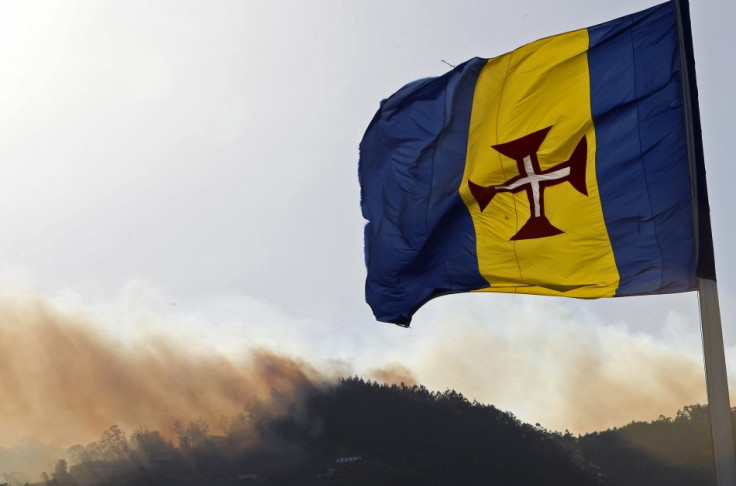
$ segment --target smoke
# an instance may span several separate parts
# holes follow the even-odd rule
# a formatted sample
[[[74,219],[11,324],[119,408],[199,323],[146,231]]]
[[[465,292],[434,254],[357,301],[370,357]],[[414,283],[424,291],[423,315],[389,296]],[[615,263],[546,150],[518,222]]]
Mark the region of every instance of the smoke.
[[[341,335],[345,348],[320,338],[307,339],[314,328],[257,306],[255,315],[244,312],[254,306],[237,306],[239,318],[213,319],[191,313],[175,314],[166,298],[139,289],[127,295],[124,305],[103,310],[73,297],[50,299],[31,292],[0,295],[0,445],[13,445],[28,435],[59,447],[96,440],[113,423],[130,432],[141,426],[160,431],[165,436],[173,439],[172,424],[178,419],[185,423],[201,416],[216,434],[222,417],[234,417],[245,404],[274,397],[273,391],[287,393],[328,384],[340,376],[360,374],[369,379],[391,384],[422,384],[433,390],[455,389],[468,397],[510,411],[525,422],[538,423],[550,429],[583,433],[623,425],[633,420],[652,420],[661,415],[672,416],[685,405],[706,402],[698,326],[675,311],[669,313],[657,335],[633,331],[622,321],[605,320],[568,300],[493,296],[493,314],[489,317],[487,300],[463,295],[436,300],[411,330],[389,327],[371,335],[373,342],[363,347]],[[383,351],[375,336],[385,336],[388,344]],[[268,325],[278,340],[264,338]],[[356,362],[369,363],[356,371]]]
[[[112,423],[130,431],[140,426],[159,430],[169,436],[175,419],[187,421],[201,416],[213,426],[221,416],[237,413],[247,401],[268,396],[273,391],[289,391],[305,386],[320,386],[328,379],[308,364],[264,349],[244,349],[236,359],[203,348],[200,344],[162,335],[147,335],[128,342],[102,335],[99,328],[81,314],[64,312],[37,297],[23,300],[0,298],[0,417],[0,436],[5,444],[13,444],[24,437],[33,436],[47,443],[63,446],[95,440]]]
[[[496,299],[501,304],[489,317],[488,308],[464,307],[448,302],[439,306],[431,334],[433,339],[424,341],[406,360],[421,383],[432,389],[454,388],[467,396],[512,412],[523,421],[540,424],[548,429],[584,433],[625,425],[633,420],[654,420],[660,415],[672,416],[686,404],[706,403],[705,383],[698,323],[671,311],[663,327],[656,335],[633,331],[622,321],[605,321],[584,310],[585,306],[571,305],[554,299],[534,297]],[[456,299],[466,305],[471,300]]]
[[[367,378],[381,383],[397,385],[402,384],[409,386],[417,385],[418,383],[414,375],[409,368],[399,363],[390,363],[385,366],[378,368],[372,368],[366,371],[365,374]]]

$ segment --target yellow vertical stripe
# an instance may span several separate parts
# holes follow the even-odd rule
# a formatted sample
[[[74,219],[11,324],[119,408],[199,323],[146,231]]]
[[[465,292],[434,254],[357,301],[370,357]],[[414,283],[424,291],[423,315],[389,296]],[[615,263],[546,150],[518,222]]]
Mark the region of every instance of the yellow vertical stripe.
[[[480,75],[475,90],[470,126],[467,161],[460,193],[471,213],[475,229],[480,272],[491,286],[485,291],[497,291],[589,297],[612,296],[618,285],[619,277],[603,217],[595,172],[595,133],[591,115],[590,88],[587,59],[588,37],[586,29],[536,41],[506,55],[489,60]],[[548,186],[542,192],[544,215],[562,233],[538,238],[511,240],[533,214],[528,192],[497,192],[483,210],[469,188],[468,181],[484,187],[503,187],[506,182],[520,174],[517,161],[500,153],[492,146],[513,141],[547,127],[551,127],[537,152],[540,169],[545,172],[568,160],[583,136],[587,143],[587,166],[585,170],[586,195],[577,190],[567,181]]]

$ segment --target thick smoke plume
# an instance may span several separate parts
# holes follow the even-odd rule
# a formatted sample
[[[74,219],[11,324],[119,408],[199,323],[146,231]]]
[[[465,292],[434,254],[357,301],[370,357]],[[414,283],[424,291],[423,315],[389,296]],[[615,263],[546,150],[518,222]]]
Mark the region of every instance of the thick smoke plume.
[[[513,305],[498,306],[490,316],[486,307],[470,308],[461,313],[448,304],[448,310],[440,313],[432,340],[424,343],[413,352],[407,363],[421,383],[432,389],[454,388],[468,396],[512,412],[523,421],[540,424],[552,430],[585,433],[624,425],[634,420],[654,421],[659,415],[672,416],[685,405],[707,402],[698,321],[672,313],[659,334],[655,336],[636,331],[621,321],[609,323],[584,312],[571,312],[570,307],[542,297],[510,300]]]
[[[236,414],[246,402],[265,397],[275,391],[291,391],[303,386],[320,386],[327,379],[308,364],[264,350],[243,349],[240,359],[231,359],[215,353],[202,352],[198,343],[192,343],[190,348],[180,342],[174,343],[163,337],[149,338],[135,345],[103,336],[82,316],[65,313],[40,300],[12,301],[0,299],[0,436],[4,445],[15,445],[22,437],[33,436],[52,445],[65,446],[97,440],[101,432],[114,423],[129,431],[141,426],[159,430],[166,435],[171,435],[172,425],[176,418],[186,422],[200,416],[214,426],[220,417]]]
[[[331,383],[338,376],[353,375],[353,365],[346,361],[329,362],[330,356],[307,355],[308,362],[270,348],[250,348],[247,339],[232,339],[227,354],[177,329],[175,319],[159,327],[144,325],[145,333],[125,316],[112,317],[85,311],[84,305],[62,307],[43,297],[0,296],[0,446],[12,446],[28,435],[61,447],[97,440],[103,430],[114,424],[129,432],[141,427],[157,430],[172,440],[174,420],[205,419],[216,434],[222,417],[235,417],[247,403],[273,397],[274,391],[287,393]],[[386,383],[422,384],[433,390],[455,389],[468,397],[512,412],[523,421],[540,424],[549,429],[582,433],[623,425],[633,420],[652,420],[661,414],[671,416],[685,405],[705,402],[705,386],[696,324],[673,317],[670,330],[658,338],[630,331],[623,325],[606,323],[545,300],[524,300],[525,306],[502,304],[495,309],[493,322],[488,322],[486,306],[459,313],[449,300],[446,312],[440,304],[434,323],[425,320],[412,331],[396,329],[406,344],[400,356],[372,348],[364,361],[380,365],[358,371],[366,378]],[[103,332],[114,321],[122,332]],[[150,319],[167,319],[165,312]]]

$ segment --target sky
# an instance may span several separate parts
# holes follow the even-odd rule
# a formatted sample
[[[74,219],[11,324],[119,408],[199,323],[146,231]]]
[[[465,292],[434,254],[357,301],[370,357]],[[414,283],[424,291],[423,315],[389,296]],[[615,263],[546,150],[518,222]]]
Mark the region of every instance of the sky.
[[[363,226],[357,175],[358,144],[380,101],[411,80],[440,74],[471,57],[494,57],[542,37],[600,23],[655,5],[653,1],[541,0],[404,0],[105,1],[72,1],[4,2],[0,5],[0,328],[5,340],[6,397],[13,377],[20,403],[49,401],[48,383],[69,383],[70,394],[93,387],[115,387],[114,380],[93,380],[71,372],[81,366],[73,351],[52,366],[24,366],[25,360],[42,363],[37,344],[49,329],[79,329],[103,343],[105,353],[159,353],[161,341],[187,356],[217,356],[231,364],[254,350],[266,350],[308,365],[326,376],[357,374],[418,382],[438,391],[450,388],[550,429],[580,433],[673,414],[682,406],[706,400],[696,294],[589,301],[516,295],[456,295],[433,300],[416,314],[410,330],[376,322],[364,300]],[[736,118],[736,53],[730,48],[736,5],[732,1],[693,1],[691,14],[720,298],[730,377],[736,377],[736,256],[729,254],[735,235],[730,191],[735,174],[731,144]],[[61,444],[61,434],[43,434],[26,415],[20,422],[0,419],[0,429],[9,442],[33,434]],[[68,405],[65,421],[91,408]],[[129,369],[145,374],[139,360]]]

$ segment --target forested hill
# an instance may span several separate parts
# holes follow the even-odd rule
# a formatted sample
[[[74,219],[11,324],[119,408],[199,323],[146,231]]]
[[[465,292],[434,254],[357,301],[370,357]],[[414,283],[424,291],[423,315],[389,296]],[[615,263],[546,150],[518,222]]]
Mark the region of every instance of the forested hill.
[[[309,389],[287,394],[275,393],[270,401],[250,403],[238,415],[222,421],[223,435],[210,435],[209,425],[198,419],[187,426],[175,425],[183,441],[176,446],[164,440],[157,431],[138,429],[128,439],[118,427],[107,429],[98,443],[72,448],[66,461],[59,461],[44,483],[62,486],[122,485],[244,485],[384,485],[611,486],[714,485],[706,407],[688,406],[673,419],[663,418],[651,423],[633,423],[621,428],[577,437],[555,433],[526,424],[492,406],[471,402],[455,391],[432,392],[421,386],[387,386],[351,377],[327,389]]]
[[[423,387],[385,386],[353,379],[345,381],[330,394],[316,396],[311,402],[311,413],[324,419],[324,433],[318,440],[322,447],[331,448],[343,446],[398,468],[401,478],[396,478],[395,484],[446,484],[469,485],[477,484],[580,485],[597,485],[594,472],[575,456],[568,453],[554,437],[545,431],[523,424],[511,415],[488,405],[472,403],[457,392],[432,393]]]
[[[708,407],[703,405],[685,406],[674,418],[661,417],[653,422],[633,422],[621,428],[588,434],[575,440],[575,447],[588,459],[599,466],[611,486],[663,485],[672,486],[715,485],[714,461]],[[732,409],[732,424],[736,424],[736,409]]]

